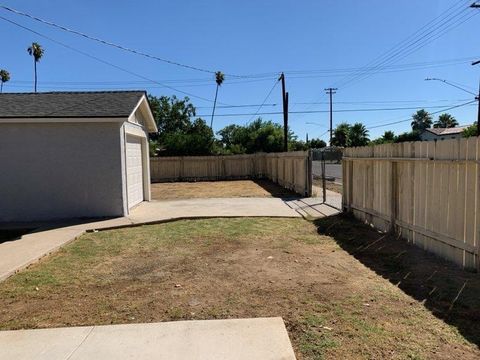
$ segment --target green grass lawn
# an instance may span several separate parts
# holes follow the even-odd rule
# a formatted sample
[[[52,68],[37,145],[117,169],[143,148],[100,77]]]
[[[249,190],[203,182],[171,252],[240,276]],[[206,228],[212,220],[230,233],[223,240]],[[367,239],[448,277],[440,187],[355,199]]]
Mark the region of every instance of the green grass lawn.
[[[0,284],[0,329],[11,329],[180,320],[282,316],[299,359],[336,359],[365,358],[412,359],[451,358],[472,359],[480,357],[478,333],[478,303],[470,302],[470,297],[478,288],[477,274],[465,273],[398,240],[387,238],[377,242],[383,235],[350,219],[336,217],[312,223],[299,219],[272,219],[262,218],[189,220],[86,234],[54,254]],[[453,303],[461,279],[468,279],[468,289]],[[412,262],[421,259],[422,266],[417,271]],[[428,279],[426,274],[437,268],[434,278]],[[411,256],[397,257],[406,249]],[[429,297],[430,287],[436,287]]]

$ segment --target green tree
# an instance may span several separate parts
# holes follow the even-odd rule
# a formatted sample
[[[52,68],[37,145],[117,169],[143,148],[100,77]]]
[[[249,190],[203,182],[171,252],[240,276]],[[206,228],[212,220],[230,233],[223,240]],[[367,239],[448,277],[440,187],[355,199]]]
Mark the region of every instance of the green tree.
[[[213,107],[211,120],[210,127],[213,128],[213,122],[216,105],[217,100],[218,92],[219,87],[223,84],[225,77],[223,73],[219,71],[218,70],[215,74],[216,88],[214,103]]]
[[[360,146],[364,146],[368,145],[369,141],[368,134],[369,133],[365,126],[361,123],[355,123],[354,125],[350,127],[349,131],[348,142],[347,141],[348,146],[353,146],[351,147]]]
[[[179,99],[175,96],[170,97],[166,96],[157,97],[149,95],[149,101],[158,129],[158,133],[152,136],[155,139],[161,141],[165,135],[171,133],[179,131],[182,132],[187,132],[191,125],[190,118],[196,116],[196,109],[190,102],[189,98]]]
[[[332,139],[332,144],[330,145],[341,147],[345,147],[349,146],[349,141],[350,125],[344,122],[345,123],[341,123],[334,129]]]
[[[0,93],[4,92],[3,91],[3,87],[4,83],[8,82],[10,79],[10,75],[8,71],[3,69],[1,69],[0,72]]]
[[[422,131],[432,126],[432,117],[428,112],[423,109],[419,109],[416,113],[412,115],[412,123],[411,121],[412,130],[416,131],[417,130]]]
[[[220,138],[223,153],[231,153],[236,154],[262,152],[279,152],[283,151],[283,127],[279,124],[269,121],[265,121],[259,118],[245,126],[233,125],[229,125],[216,133]],[[288,144],[290,150],[305,149],[305,143],[298,140],[296,136],[290,131],[288,133]]]
[[[43,56],[44,54],[44,50],[41,45],[35,42],[33,42],[30,47],[27,48],[27,51],[30,56],[33,56],[34,62],[34,91],[36,94],[37,90],[37,64]]]
[[[308,148],[316,149],[317,148],[323,148],[327,145],[325,141],[321,139],[314,139],[316,138],[309,140],[307,144]]]
[[[372,141],[372,144],[375,145],[393,143],[395,140],[395,135],[393,131],[385,131],[383,135],[380,137]]]
[[[418,141],[420,140],[420,131],[418,130],[413,130],[410,132],[406,132],[401,134],[396,137],[394,142],[397,143],[405,142]]]
[[[168,156],[209,155],[213,153],[214,140],[214,134],[203,119],[198,118],[192,122],[191,118],[195,117],[197,111],[186,96],[184,99],[179,99],[174,96],[170,97],[166,96],[157,97],[149,95],[149,101],[158,129],[158,133],[150,135],[151,149],[151,155]]]
[[[434,128],[453,128],[457,126],[458,126],[458,122],[452,115],[447,113],[442,113],[438,118],[438,119],[433,125]]]
[[[479,136],[478,132],[477,123],[476,121],[474,124],[470,126],[463,130],[462,136],[466,138],[474,136]]]

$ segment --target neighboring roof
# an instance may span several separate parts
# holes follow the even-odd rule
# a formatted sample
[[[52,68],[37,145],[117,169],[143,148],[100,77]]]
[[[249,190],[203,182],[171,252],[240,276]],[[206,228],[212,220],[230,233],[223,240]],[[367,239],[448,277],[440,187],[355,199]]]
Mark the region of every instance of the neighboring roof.
[[[145,91],[103,91],[101,92],[56,92],[34,93],[4,93],[0,94],[0,118],[114,118],[129,117],[143,96],[147,97]]]
[[[428,128],[424,130],[432,133],[438,136],[453,135],[461,133],[467,128],[470,126],[457,126],[459,127],[447,128]]]

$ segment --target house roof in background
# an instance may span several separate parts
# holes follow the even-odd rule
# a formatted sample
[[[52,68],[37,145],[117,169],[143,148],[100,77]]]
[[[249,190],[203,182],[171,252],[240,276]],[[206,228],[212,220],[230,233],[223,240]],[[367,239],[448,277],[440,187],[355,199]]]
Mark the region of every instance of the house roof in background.
[[[430,132],[438,136],[451,135],[462,133],[465,129],[469,127],[471,125],[466,125],[468,126],[461,126],[450,128],[428,128],[424,130]]]
[[[103,91],[99,92],[55,92],[33,93],[4,93],[0,94],[0,118],[8,119],[9,118],[115,118],[128,117],[135,108],[143,96],[147,96],[145,91]]]

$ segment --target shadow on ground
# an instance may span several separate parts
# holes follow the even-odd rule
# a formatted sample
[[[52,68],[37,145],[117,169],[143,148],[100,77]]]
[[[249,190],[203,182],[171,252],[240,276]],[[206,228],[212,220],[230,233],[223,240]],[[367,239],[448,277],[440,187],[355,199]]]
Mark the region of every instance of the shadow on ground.
[[[298,198],[301,196],[300,195],[273,182],[269,180],[265,179],[254,179],[253,182],[264,189],[265,191],[269,192],[272,197],[277,198],[282,198],[287,199]]]
[[[434,315],[448,324],[457,328],[464,338],[480,347],[480,274],[465,271],[400,239],[393,236],[380,233],[347,215],[338,215],[314,221],[318,233],[330,236],[345,250],[366,266],[398,287],[408,295],[423,303]]]

